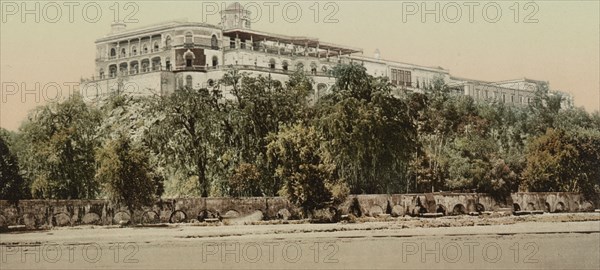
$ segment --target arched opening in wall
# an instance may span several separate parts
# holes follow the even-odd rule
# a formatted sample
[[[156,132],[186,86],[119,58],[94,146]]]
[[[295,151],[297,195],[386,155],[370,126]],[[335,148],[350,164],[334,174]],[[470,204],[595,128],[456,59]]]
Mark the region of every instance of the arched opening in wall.
[[[165,43],[166,49],[170,49],[172,41],[172,39],[170,35],[167,35],[165,39]]]
[[[191,75],[187,75],[186,78],[186,82],[185,86],[188,88],[192,89],[193,84],[193,80]]]
[[[317,64],[315,62],[311,62],[310,66],[311,70],[311,74],[313,75],[316,75],[317,73]]]
[[[131,215],[126,211],[118,211],[113,217],[113,222],[117,224],[128,224],[131,220]]]
[[[545,206],[545,212],[550,213],[551,211],[551,207],[549,203],[547,201],[544,206]]]
[[[534,203],[530,203],[532,202],[528,203],[526,209],[524,210],[531,211],[536,210]]]
[[[295,67],[296,67],[296,71],[304,71],[304,64],[302,62],[298,62]]]
[[[438,204],[436,209],[436,213],[443,213],[441,214],[445,215],[447,214],[446,209],[443,205],[439,204]]]
[[[135,74],[139,73],[139,65],[138,61],[133,61],[131,62],[130,63],[130,74]]]
[[[287,61],[283,61],[282,64],[282,68],[284,71],[288,71],[288,63]]]
[[[212,35],[211,40],[211,48],[215,50],[218,50],[219,49],[218,40],[216,36],[217,35]]]
[[[136,46],[132,46],[131,49],[131,55],[135,56],[136,54],[137,56],[137,48]]]
[[[380,216],[379,215],[384,213],[384,211],[382,207],[378,205],[373,205],[369,210],[369,216],[374,217]]]
[[[564,212],[566,209],[565,204],[562,202],[558,202],[558,203],[555,208],[555,212]]]
[[[173,212],[170,217],[169,220],[170,223],[181,223],[186,221],[187,219],[187,214],[184,212],[180,210],[176,210],[178,211]]]
[[[159,46],[159,42],[157,41],[155,41],[153,45],[153,52],[158,52],[160,47]]]
[[[269,60],[269,68],[271,69],[275,69],[276,67],[276,60],[272,58]]]
[[[142,73],[143,72],[149,72],[150,70],[150,60],[148,59],[143,59],[141,62]]]
[[[127,75],[128,69],[128,64],[126,63],[121,63],[119,66],[119,73],[122,75]]]
[[[116,50],[115,48],[111,48],[110,51],[110,57],[112,58],[116,57]]]
[[[148,44],[144,43],[146,44],[143,44],[142,50],[144,54],[148,54],[149,52]]]
[[[328,67],[324,65],[325,66],[322,66],[321,70],[323,73],[327,73],[328,71]]]
[[[467,213],[467,211],[464,205],[462,204],[458,204],[454,206],[452,211],[452,215],[463,215]]]
[[[127,54],[126,49],[127,48],[121,48],[120,57],[126,57]]]
[[[277,213],[277,217],[278,219],[287,220],[292,216],[291,212],[288,209],[284,208],[282,209],[280,209]]]
[[[479,203],[476,203],[475,206],[475,211],[480,213],[485,211],[485,206],[484,208],[483,204]]]
[[[155,224],[160,222],[160,217],[158,213],[154,211],[147,211],[143,213],[141,220],[142,224]]]
[[[61,213],[57,213],[52,216],[52,225],[55,226],[64,226],[71,225],[71,219],[69,214],[62,212]]]
[[[192,32],[186,32],[185,37],[185,43],[188,44],[192,44],[193,42],[193,36]]]
[[[226,218],[236,218],[240,216],[240,213],[238,211],[231,209],[233,210],[229,210],[221,217]]]
[[[186,68],[192,68],[193,66],[193,61],[195,58],[195,57],[194,53],[189,50],[184,53],[184,57],[186,65]]]
[[[89,225],[93,225],[100,224],[101,220],[100,215],[96,213],[90,212],[88,213],[86,213],[81,220],[81,223],[84,224]]]
[[[513,203],[513,211],[521,211],[521,208],[519,204],[515,203]]]
[[[109,74],[110,78],[114,78],[117,74],[117,69],[118,71],[117,65],[110,65],[108,69],[109,69]]]
[[[217,56],[213,56],[212,59],[212,65],[213,67],[217,67],[218,65],[218,58]]]
[[[170,57],[166,57],[165,62],[165,66],[166,70],[170,71],[171,70],[171,66]]]
[[[162,69],[161,64],[161,58],[159,57],[155,57],[153,58],[152,59],[152,69],[153,71],[157,71]]]
[[[209,79],[207,82],[208,86],[213,87],[215,84],[213,79]]]
[[[104,79],[105,73],[104,69],[101,68],[99,71],[99,77],[100,79]]]

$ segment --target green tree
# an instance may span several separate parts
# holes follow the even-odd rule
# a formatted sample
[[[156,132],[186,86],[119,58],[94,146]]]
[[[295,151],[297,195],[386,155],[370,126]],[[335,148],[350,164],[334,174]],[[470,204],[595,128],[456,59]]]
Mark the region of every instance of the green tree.
[[[96,171],[95,165],[94,150],[100,144],[97,135],[97,129],[101,121],[101,115],[99,111],[85,104],[81,96],[76,94],[65,101],[60,103],[52,103],[38,108],[30,113],[28,121],[21,128],[23,139],[27,144],[27,148],[22,155],[21,163],[25,167],[28,179],[32,179],[32,195],[37,198],[70,199],[95,198],[99,191],[99,186],[94,177]]]
[[[391,95],[391,86],[385,78],[375,78],[367,74],[364,67],[357,65],[341,65],[332,70],[336,77],[336,83],[333,89],[333,93],[323,98],[317,105],[317,117],[314,124],[325,139],[325,152],[335,164],[339,171],[340,177],[346,179],[352,193],[391,193],[401,191],[405,186],[405,177],[411,155],[412,146],[415,139],[414,128],[408,116],[408,110],[406,102]]]
[[[600,133],[596,130],[584,130],[565,132],[567,131],[550,129],[545,134],[537,138],[532,142],[527,151],[527,165],[523,173],[524,180],[523,188],[530,191],[581,192],[592,198],[597,197],[600,174]]]
[[[276,176],[284,180],[280,195],[284,196],[293,203],[299,206],[308,214],[316,210],[336,205],[342,202],[348,194],[349,190],[344,181],[337,176],[335,165],[323,158],[321,144],[322,139],[314,127],[308,127],[301,124],[296,124],[288,128],[284,128],[277,134],[273,134],[268,145],[268,152],[269,162],[277,166]]]
[[[211,182],[214,182],[216,172],[219,167],[221,126],[219,106],[220,92],[203,89],[197,90],[186,87],[178,90],[168,96],[156,98],[152,107],[147,116],[155,119],[149,128],[144,141],[160,159],[160,166],[171,167],[174,175],[179,175],[184,181],[193,178],[198,182],[196,194],[205,197],[209,195]]]
[[[17,157],[12,153],[6,140],[5,139],[5,131],[0,129],[0,200],[7,200],[12,202],[16,202],[20,199],[24,199],[29,197],[27,192],[28,188],[24,179],[21,174]]]
[[[148,157],[148,153],[138,146],[133,145],[130,139],[125,136],[119,136],[118,138],[108,141],[105,146],[98,151],[98,171],[96,175],[98,182],[102,184],[107,196],[115,203],[126,205],[130,211],[138,209],[142,206],[147,206],[152,205],[155,199],[161,195],[162,190],[161,185],[162,181],[161,177],[154,172],[150,166]]]

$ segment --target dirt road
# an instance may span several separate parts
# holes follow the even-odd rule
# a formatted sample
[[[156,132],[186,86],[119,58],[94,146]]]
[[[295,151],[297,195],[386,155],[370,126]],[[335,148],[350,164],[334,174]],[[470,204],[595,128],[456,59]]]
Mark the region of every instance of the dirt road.
[[[509,269],[600,269],[600,221],[584,221],[580,222],[525,222],[503,225],[426,228],[406,228],[399,222],[374,222],[355,224],[316,224],[229,226],[193,226],[185,225],[154,228],[129,228],[87,227],[61,228],[48,231],[0,234],[0,269],[70,269],[91,268],[114,269],[228,269],[232,268],[275,269],[285,268],[352,269]]]

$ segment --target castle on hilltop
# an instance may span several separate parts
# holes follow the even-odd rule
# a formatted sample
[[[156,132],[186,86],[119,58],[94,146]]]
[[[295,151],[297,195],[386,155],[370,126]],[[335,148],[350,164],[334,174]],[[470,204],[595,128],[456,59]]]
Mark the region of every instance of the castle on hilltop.
[[[329,71],[336,65],[354,63],[363,65],[369,74],[376,76],[387,76],[398,91],[418,92],[430,89],[435,78],[442,78],[455,93],[472,96],[476,101],[493,101],[516,105],[528,105],[539,85],[548,85],[548,82],[523,78],[509,81],[487,82],[456,77],[441,67],[428,67],[382,59],[377,50],[373,58],[365,56],[362,49],[322,41],[316,38],[269,33],[251,29],[250,12],[237,3],[233,3],[221,12],[221,22],[217,25],[184,21],[174,21],[129,30],[124,23],[113,23],[111,32],[96,41],[96,68],[94,77],[84,80],[81,90],[85,96],[99,96],[115,91],[129,92],[137,95],[167,94],[185,86],[198,89],[214,85],[228,70],[233,68],[253,74],[261,74],[283,82],[296,70],[303,70],[314,79],[314,100],[327,94],[335,80]],[[570,97],[567,102],[572,104]]]

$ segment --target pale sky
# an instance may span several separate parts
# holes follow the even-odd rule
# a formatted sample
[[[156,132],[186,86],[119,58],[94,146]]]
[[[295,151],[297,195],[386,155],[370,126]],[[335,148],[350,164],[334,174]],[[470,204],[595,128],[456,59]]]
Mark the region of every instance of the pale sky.
[[[549,81],[552,89],[568,92],[574,96],[576,106],[583,106],[590,112],[600,110],[600,1],[503,1],[487,2],[403,1],[350,1],[328,2],[298,1],[287,6],[288,16],[283,17],[283,6],[291,1],[271,3],[253,2],[251,10],[256,14],[256,7],[261,7],[262,16],[252,24],[252,29],[283,34],[315,37],[323,41],[363,48],[365,55],[372,56],[376,49],[380,49],[382,58],[427,66],[442,66],[454,76],[490,81],[526,78]],[[56,97],[56,86],[66,93],[71,83],[78,83],[81,77],[89,77],[94,73],[95,57],[94,40],[108,33],[117,9],[121,20],[128,15],[139,22],[127,24],[129,28],[186,18],[190,21],[202,21],[204,13],[208,23],[216,24],[219,16],[210,14],[210,7],[224,3],[219,1],[153,1],[135,2],[126,8],[127,1],[119,1],[118,10],[115,1],[80,2],[76,5],[62,2],[31,1],[25,2],[29,10],[35,10],[35,3],[39,3],[39,23],[33,14],[27,14],[22,18],[23,2],[2,1],[0,29],[0,79],[2,86],[0,97],[0,127],[17,130],[28,111]],[[435,10],[435,3],[439,4],[440,21],[436,22],[434,13],[421,18],[423,8]],[[302,14],[296,23],[292,22],[296,16],[295,7],[300,7]],[[35,94],[35,83],[48,92]],[[87,5],[87,16],[82,15],[85,3],[94,3]],[[269,7],[273,8],[272,23],[269,17]],[[96,17],[95,7],[100,7],[100,16]],[[56,16],[58,7],[62,16]],[[458,7],[462,16],[456,16]]]

